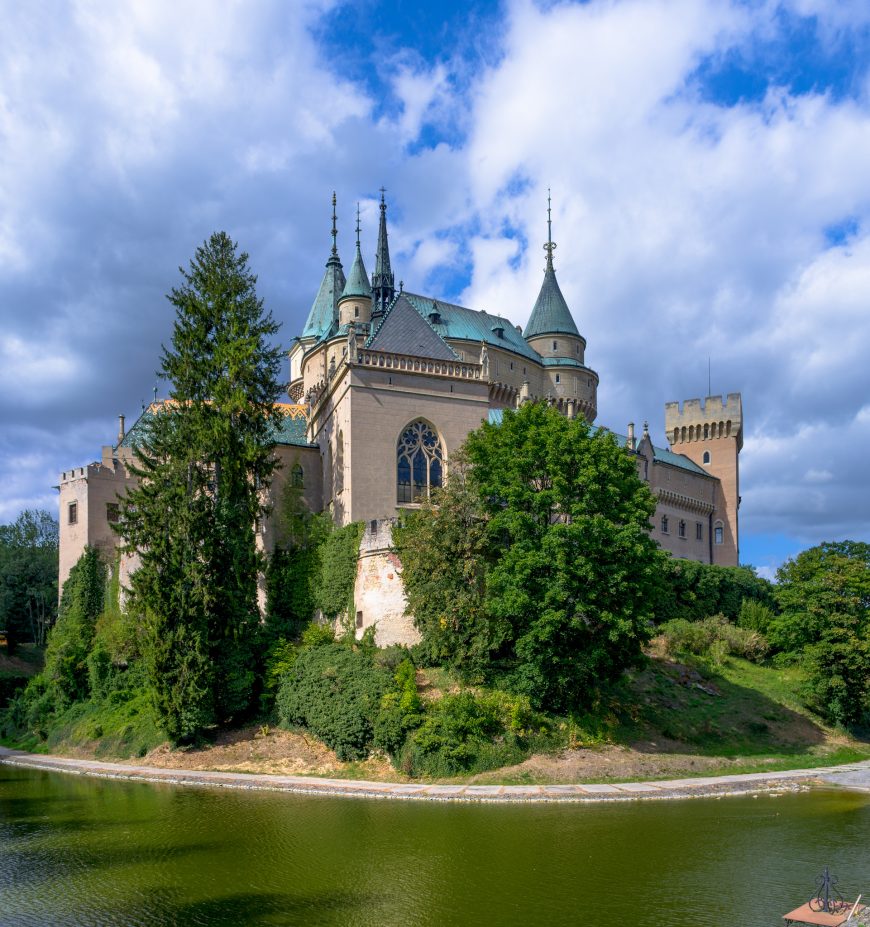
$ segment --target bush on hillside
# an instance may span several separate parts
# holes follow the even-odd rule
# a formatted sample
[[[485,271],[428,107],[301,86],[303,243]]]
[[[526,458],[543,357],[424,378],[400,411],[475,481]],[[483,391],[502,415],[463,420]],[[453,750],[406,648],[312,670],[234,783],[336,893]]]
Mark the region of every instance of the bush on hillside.
[[[738,656],[756,662],[762,661],[768,653],[768,645],[763,636],[756,631],[734,625],[722,615],[716,615],[700,621],[689,621],[685,619],[674,619],[660,626],[658,632],[667,653],[672,656],[688,653],[708,657],[718,662],[730,655]]]
[[[375,664],[369,649],[354,649],[342,643],[324,643],[319,645],[302,649],[280,687],[276,703],[280,719],[284,724],[304,726],[335,751],[341,760],[359,760],[367,755],[373,743],[374,723],[384,694],[390,686],[390,675]]]

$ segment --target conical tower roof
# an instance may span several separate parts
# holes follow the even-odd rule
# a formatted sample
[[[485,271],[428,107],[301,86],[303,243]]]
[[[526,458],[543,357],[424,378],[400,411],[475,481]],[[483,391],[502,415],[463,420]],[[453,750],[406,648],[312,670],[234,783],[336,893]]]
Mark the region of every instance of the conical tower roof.
[[[336,196],[333,192],[333,220],[332,233],[333,243],[331,253],[326,265],[326,270],[316,297],[313,303],[301,336],[302,338],[311,337],[319,338],[327,334],[337,316],[337,303],[347,283],[337,249],[336,202]]]
[[[543,246],[547,253],[544,281],[523,335],[527,339],[534,336],[550,334],[567,334],[579,336],[579,332],[557,281],[553,261],[553,255],[556,245],[552,240],[552,232],[549,191],[548,194],[548,242]]]
[[[343,291],[340,297],[372,297],[372,291],[364,264],[360,246],[359,206],[357,206],[357,223],[356,230],[357,234],[356,245],[356,251],[352,267]]]

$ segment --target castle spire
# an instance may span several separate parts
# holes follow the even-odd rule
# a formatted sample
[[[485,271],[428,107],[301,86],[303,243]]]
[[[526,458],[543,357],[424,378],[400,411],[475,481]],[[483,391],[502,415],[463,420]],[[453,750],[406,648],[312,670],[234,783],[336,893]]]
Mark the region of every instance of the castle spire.
[[[548,201],[547,216],[548,236],[544,249],[547,254],[544,279],[540,292],[523,335],[526,340],[532,337],[559,333],[579,336],[578,330],[557,281],[553,263],[553,255],[556,245],[552,238],[551,196],[548,187]]]
[[[337,231],[336,194],[333,190],[332,199],[332,248],[326,264],[326,270],[302,333],[302,338],[321,338],[328,334],[333,324],[338,319],[337,302],[345,286],[346,280],[337,247]]]
[[[341,297],[361,297],[371,299],[372,294],[362,256],[360,245],[360,223],[359,204],[357,204],[356,241],[356,250],[353,264]]]
[[[386,217],[385,189],[383,186],[380,190],[381,195],[380,208],[380,218],[375,270],[372,276],[372,290],[374,302],[373,313],[384,312],[391,302],[395,292],[394,275],[391,269],[388,240]]]

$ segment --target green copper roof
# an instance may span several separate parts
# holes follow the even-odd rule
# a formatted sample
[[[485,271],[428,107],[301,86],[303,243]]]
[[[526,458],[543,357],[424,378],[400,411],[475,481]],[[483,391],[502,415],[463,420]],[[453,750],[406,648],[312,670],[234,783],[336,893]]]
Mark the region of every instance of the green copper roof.
[[[404,296],[427,321],[438,334],[447,339],[460,339],[486,343],[515,353],[537,364],[541,364],[541,357],[525,341],[522,335],[508,319],[485,312],[473,310],[432,298],[405,292]]]
[[[357,242],[356,252],[352,266],[344,288],[341,297],[366,297],[371,298],[372,292],[365,267],[363,261],[359,244]]]
[[[304,415],[285,414],[273,433],[273,439],[276,444],[305,447],[311,446],[306,439],[307,421]],[[127,432],[119,446],[129,448],[135,447],[146,431],[163,401],[159,399],[157,404],[151,404],[143,410],[139,418]]]
[[[337,313],[336,306],[345,286],[346,281],[342,266],[337,254],[330,256],[326,266],[326,270],[302,333],[301,337],[322,337],[329,329]]]
[[[330,256],[326,264],[326,271],[302,333],[301,338],[313,337],[320,338],[326,334],[338,316],[337,303],[344,289],[346,281],[337,248],[337,236],[336,195],[333,191],[332,200],[332,247]]]
[[[557,281],[553,263],[553,254],[556,246],[552,238],[551,201],[548,189],[548,240],[544,247],[547,254],[544,281],[524,333],[525,338],[548,334],[567,334],[579,336],[578,330]]]
[[[543,284],[524,333],[525,338],[548,334],[567,334],[579,336],[578,330],[557,281],[550,253],[548,260]]]

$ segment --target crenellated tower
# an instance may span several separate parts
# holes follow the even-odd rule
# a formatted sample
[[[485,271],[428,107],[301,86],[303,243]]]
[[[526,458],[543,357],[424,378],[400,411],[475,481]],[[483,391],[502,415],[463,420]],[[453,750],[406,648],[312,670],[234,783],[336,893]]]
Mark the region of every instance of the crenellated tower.
[[[711,562],[722,565],[739,565],[739,525],[738,516],[740,501],[739,476],[739,455],[743,445],[743,421],[742,398],[740,393],[730,393],[724,398],[720,395],[707,397],[704,401],[697,399],[665,403],[665,425],[667,437],[673,451],[684,455],[720,482],[710,528]]]

